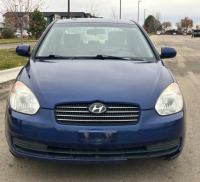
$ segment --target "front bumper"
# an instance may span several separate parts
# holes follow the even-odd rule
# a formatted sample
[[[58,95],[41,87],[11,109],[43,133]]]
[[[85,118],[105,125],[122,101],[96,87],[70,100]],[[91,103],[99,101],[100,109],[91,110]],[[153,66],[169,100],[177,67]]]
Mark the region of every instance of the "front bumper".
[[[14,111],[7,107],[6,116],[6,137],[11,151],[14,155],[30,159],[35,159],[62,162],[95,162],[123,162],[130,158],[140,158],[164,156],[168,155],[168,160],[178,156],[183,149],[185,136],[185,122],[184,111],[173,115],[163,117],[158,115],[155,110],[145,110],[141,111],[141,115],[139,123],[135,125],[121,126],[83,126],[61,125],[56,122],[53,110],[41,109],[39,111],[36,115],[32,116],[21,114]],[[30,150],[26,148],[18,148],[14,145],[13,138],[16,138],[22,141],[22,146],[24,145],[30,146],[34,143],[39,145]],[[167,142],[171,142],[179,140],[179,145],[173,146],[170,148],[166,148],[162,150],[162,145]],[[149,147],[151,148],[156,146],[157,150],[150,153],[145,153]],[[99,134],[103,134],[107,135],[109,133],[107,140],[103,137],[98,138]],[[42,146],[46,146],[47,151],[37,151]],[[91,135],[97,139],[96,140],[87,137],[90,134],[98,133],[98,135]],[[57,155],[56,151],[61,151],[61,157]],[[84,155],[82,155],[80,151],[84,151]],[[90,155],[85,156],[85,152]],[[124,152],[128,150],[132,152]],[[77,154],[75,157],[74,152]]]

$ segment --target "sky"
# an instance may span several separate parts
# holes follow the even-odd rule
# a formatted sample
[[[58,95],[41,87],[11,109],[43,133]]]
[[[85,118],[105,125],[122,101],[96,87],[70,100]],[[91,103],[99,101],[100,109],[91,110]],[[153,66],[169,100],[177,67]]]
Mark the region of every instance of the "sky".
[[[149,15],[153,15],[155,16],[158,11],[161,15],[161,22],[167,21],[171,21],[173,28],[176,22],[180,22],[184,17],[188,17],[195,22],[200,22],[200,0],[142,0],[140,4],[139,23],[142,25],[144,21],[144,9],[146,9],[146,17]],[[70,0],[71,4],[71,12],[86,12],[87,8],[93,4],[94,6],[98,6],[101,11],[100,16],[106,18],[111,18],[111,8],[115,8],[119,15],[120,0]],[[122,19],[133,20],[137,21],[138,13],[138,0],[122,0]],[[68,11],[68,0],[43,0],[46,4],[44,9],[40,11],[55,11],[57,12]]]

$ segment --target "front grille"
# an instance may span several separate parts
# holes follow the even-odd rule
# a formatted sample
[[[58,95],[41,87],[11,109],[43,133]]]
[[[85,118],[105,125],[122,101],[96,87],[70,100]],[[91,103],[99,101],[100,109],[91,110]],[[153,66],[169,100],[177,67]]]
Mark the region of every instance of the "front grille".
[[[42,144],[28,141],[17,138],[13,138],[13,143],[15,150],[22,153],[41,157],[69,159],[118,159],[139,158],[144,158],[157,157],[169,155],[175,153],[179,150],[180,144],[181,139],[177,139],[148,146],[134,148],[112,149],[81,149],[65,148],[49,146]]]
[[[140,116],[140,109],[139,107],[125,104],[105,104],[107,108],[107,110],[105,113],[101,114],[98,115],[90,112],[88,108],[91,104],[68,104],[64,105],[60,105],[55,108],[56,121],[60,124],[84,125],[133,125],[138,123]]]

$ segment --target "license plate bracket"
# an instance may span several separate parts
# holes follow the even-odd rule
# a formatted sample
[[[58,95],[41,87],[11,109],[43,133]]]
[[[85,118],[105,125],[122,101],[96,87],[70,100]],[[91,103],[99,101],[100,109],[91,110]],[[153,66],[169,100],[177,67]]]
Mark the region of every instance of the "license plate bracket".
[[[86,130],[82,130],[78,132],[78,137],[79,141],[84,142],[92,142],[96,143],[109,142],[116,142],[117,140],[117,131],[100,131],[92,130],[94,131],[88,130],[90,131]]]

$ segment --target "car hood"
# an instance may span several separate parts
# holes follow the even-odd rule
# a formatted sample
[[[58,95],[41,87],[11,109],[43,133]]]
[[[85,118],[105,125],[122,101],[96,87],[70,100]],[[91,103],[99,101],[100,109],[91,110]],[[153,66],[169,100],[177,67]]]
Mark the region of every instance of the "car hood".
[[[54,109],[56,105],[68,103],[90,103],[98,101],[105,103],[121,103],[134,104],[140,106],[141,109],[153,109],[159,96],[166,87],[173,82],[172,77],[167,68],[163,65],[161,61],[155,62],[143,62],[127,61],[101,60],[61,60],[37,61],[29,60],[27,64],[18,76],[18,79],[30,88],[36,96],[42,108]]]

